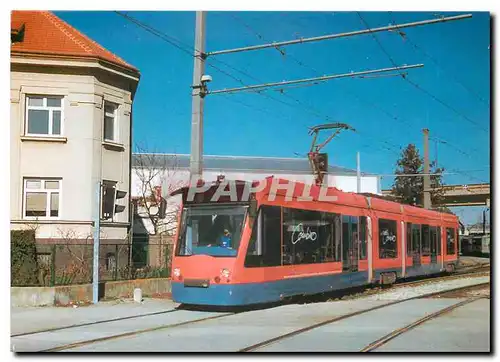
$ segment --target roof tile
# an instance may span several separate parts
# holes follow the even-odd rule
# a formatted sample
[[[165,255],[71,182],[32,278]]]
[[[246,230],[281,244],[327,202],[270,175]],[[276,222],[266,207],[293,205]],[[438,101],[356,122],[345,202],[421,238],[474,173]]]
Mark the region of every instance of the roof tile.
[[[23,41],[11,44],[11,54],[21,53],[28,54],[54,55],[61,56],[75,56],[101,59],[126,68],[133,71],[138,72],[137,68],[129,64],[94,41],[77,30],[49,11],[12,11],[11,22],[11,29],[17,29],[24,24],[26,28]]]

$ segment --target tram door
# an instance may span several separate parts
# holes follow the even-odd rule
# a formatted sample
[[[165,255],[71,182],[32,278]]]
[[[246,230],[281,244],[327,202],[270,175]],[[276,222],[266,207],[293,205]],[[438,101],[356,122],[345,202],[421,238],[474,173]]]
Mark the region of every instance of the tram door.
[[[420,266],[421,264],[421,257],[422,253],[421,246],[421,225],[418,225],[412,224],[412,256],[413,266]]]
[[[358,217],[343,215],[342,218],[342,263],[343,271],[349,272],[353,272],[358,271],[359,248],[358,221]]]
[[[430,244],[431,252],[431,264],[436,264],[437,262],[438,249],[437,242],[438,238],[437,237],[437,228],[431,225],[430,230],[430,240],[431,246]]]

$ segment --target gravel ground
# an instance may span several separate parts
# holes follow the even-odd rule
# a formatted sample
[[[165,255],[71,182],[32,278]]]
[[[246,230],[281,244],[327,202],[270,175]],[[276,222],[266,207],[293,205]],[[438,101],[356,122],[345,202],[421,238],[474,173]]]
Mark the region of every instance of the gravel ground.
[[[463,278],[414,286],[401,287],[382,293],[359,298],[363,300],[402,300],[423,295],[446,290],[456,288],[488,282],[490,281],[490,276],[482,276],[480,277],[463,277]]]
[[[460,256],[459,261],[459,267],[467,267],[490,263],[490,258],[480,257],[464,256]]]

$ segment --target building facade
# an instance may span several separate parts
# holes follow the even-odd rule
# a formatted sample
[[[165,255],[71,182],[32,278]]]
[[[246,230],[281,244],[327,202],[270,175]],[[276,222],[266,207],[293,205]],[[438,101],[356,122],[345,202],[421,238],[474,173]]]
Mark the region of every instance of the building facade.
[[[113,185],[127,194],[116,203],[126,206],[124,210],[101,222],[101,239],[103,243],[126,242],[130,223],[129,214],[132,106],[140,75],[138,70],[78,31],[50,12],[38,11],[13,11],[11,19],[11,79],[10,90],[11,112],[10,135],[10,217],[11,229],[35,228],[37,241],[41,243],[93,243],[93,221],[98,211],[97,198],[100,182]]]

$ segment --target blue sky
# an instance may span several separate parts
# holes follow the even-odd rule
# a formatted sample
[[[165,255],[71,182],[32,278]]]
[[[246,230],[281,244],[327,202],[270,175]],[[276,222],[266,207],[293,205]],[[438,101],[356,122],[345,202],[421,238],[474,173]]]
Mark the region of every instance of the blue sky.
[[[422,150],[422,128],[430,128],[430,136],[446,140],[447,144],[431,142],[430,157],[449,172],[456,173],[444,177],[446,183],[473,183],[489,181],[490,149],[490,19],[488,13],[474,13],[469,19],[405,29],[407,40],[393,32],[377,33],[377,38],[385,50],[398,65],[423,63],[425,67],[408,71],[408,78],[414,85],[399,77],[386,77],[363,79],[340,79],[309,87],[293,88],[282,94],[276,91],[267,91],[265,96],[253,93],[242,93],[231,95],[209,95],[205,101],[204,136],[204,154],[293,157],[307,152],[311,141],[307,127],[322,123],[345,122],[357,129],[357,133],[344,132],[326,147],[331,164],[356,168],[356,151],[361,152],[362,171],[380,174],[393,174],[400,147],[413,143]],[[142,75],[134,104],[134,142],[144,145],[152,152],[190,153],[190,122],[193,61],[192,57],[113,12],[55,12],[63,19],[108,49],[140,69]],[[208,62],[246,84],[287,80],[331,74],[390,67],[392,63],[372,35],[359,36],[285,47],[285,56],[275,49],[221,55]],[[207,51],[363,29],[365,25],[356,12],[209,12],[207,16]],[[131,16],[191,47],[194,43],[194,12],[127,12]],[[437,14],[418,12],[361,12],[361,16],[371,28],[434,18]],[[240,86],[239,82],[211,67],[205,71],[214,78],[209,85],[212,90]],[[482,207],[454,210],[466,223],[477,222]],[[383,177],[383,188],[391,187],[392,177]],[[461,13],[439,13],[447,16]]]

